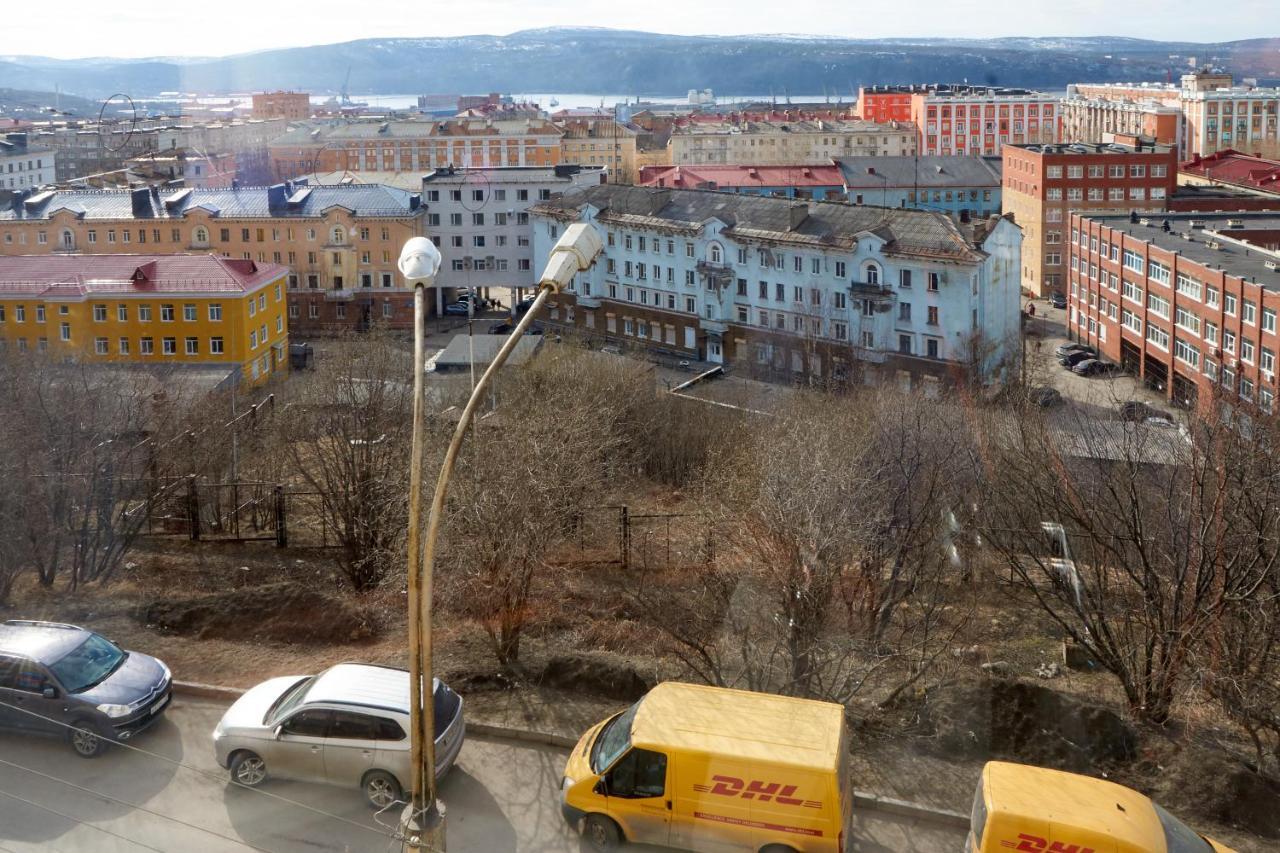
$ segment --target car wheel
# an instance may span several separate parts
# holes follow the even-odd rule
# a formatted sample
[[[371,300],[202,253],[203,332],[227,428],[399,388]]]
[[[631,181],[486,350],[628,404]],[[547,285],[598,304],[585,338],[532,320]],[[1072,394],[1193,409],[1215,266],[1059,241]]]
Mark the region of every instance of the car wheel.
[[[363,788],[366,799],[373,808],[383,810],[396,803],[402,801],[402,789],[397,779],[385,771],[375,770],[365,775],[363,782]]]
[[[594,814],[587,816],[584,827],[584,835],[593,850],[603,853],[620,849],[623,840],[621,831],[614,821],[602,815]]]
[[[83,758],[95,758],[107,749],[108,741],[94,732],[91,725],[85,721],[78,721],[73,723],[68,736],[71,745],[76,754]]]
[[[230,765],[230,773],[233,781],[246,787],[256,787],[267,779],[267,770],[264,760],[254,752],[243,751],[236,754]]]

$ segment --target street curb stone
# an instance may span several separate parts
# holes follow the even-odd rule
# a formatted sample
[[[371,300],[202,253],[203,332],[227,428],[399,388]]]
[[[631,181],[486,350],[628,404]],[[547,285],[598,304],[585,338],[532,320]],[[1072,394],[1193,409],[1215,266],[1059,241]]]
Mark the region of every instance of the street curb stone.
[[[968,829],[969,817],[961,813],[859,791],[854,791],[854,807],[930,822],[953,828]],[[466,734],[480,737],[524,742],[571,750],[578,742],[577,738],[545,732],[467,721]],[[172,686],[174,693],[193,697],[234,701],[246,692],[242,689],[192,682],[175,681]]]

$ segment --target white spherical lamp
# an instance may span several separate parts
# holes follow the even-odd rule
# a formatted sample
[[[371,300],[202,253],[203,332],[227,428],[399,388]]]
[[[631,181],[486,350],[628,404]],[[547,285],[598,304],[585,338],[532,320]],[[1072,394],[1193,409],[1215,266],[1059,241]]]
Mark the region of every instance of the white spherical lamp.
[[[439,251],[432,241],[424,237],[413,237],[404,244],[397,266],[406,279],[409,282],[433,279],[440,269],[442,258]]]

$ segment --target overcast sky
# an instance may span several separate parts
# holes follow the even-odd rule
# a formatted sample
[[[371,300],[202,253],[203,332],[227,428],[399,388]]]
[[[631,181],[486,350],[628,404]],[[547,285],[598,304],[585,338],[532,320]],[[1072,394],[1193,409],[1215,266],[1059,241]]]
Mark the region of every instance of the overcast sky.
[[[1159,4],[1110,0],[810,0],[651,0],[629,3],[571,0],[376,0],[370,4],[345,0],[221,0],[205,3],[159,3],[149,0],[61,0],[46,14],[25,13],[5,16],[0,52],[61,57],[222,55],[290,46],[330,43],[370,37],[410,37],[497,34],[548,26],[594,26],[685,34],[801,33],[862,38],[928,36],[970,37],[1115,35],[1166,40],[1220,41],[1280,35],[1277,0],[1233,0],[1209,15],[1204,0],[1168,0]]]

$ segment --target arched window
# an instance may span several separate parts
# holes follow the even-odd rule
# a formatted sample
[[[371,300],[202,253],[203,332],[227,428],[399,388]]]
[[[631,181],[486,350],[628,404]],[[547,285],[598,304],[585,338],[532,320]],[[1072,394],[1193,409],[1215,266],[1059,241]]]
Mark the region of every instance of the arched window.
[[[208,243],[208,231],[203,227],[198,227],[194,233],[194,243],[198,245],[204,245]]]
[[[75,240],[73,232],[69,230],[63,230],[61,235],[62,247],[64,249],[74,249],[75,245]]]
[[[332,242],[336,244],[341,244],[344,240],[344,229],[340,227],[334,227],[332,230]]]
[[[717,243],[712,243],[709,248],[709,262],[713,264],[719,264],[723,263],[723,252],[721,246]]]
[[[865,279],[868,284],[878,285],[880,282],[880,270],[877,264],[872,263],[865,266]]]

